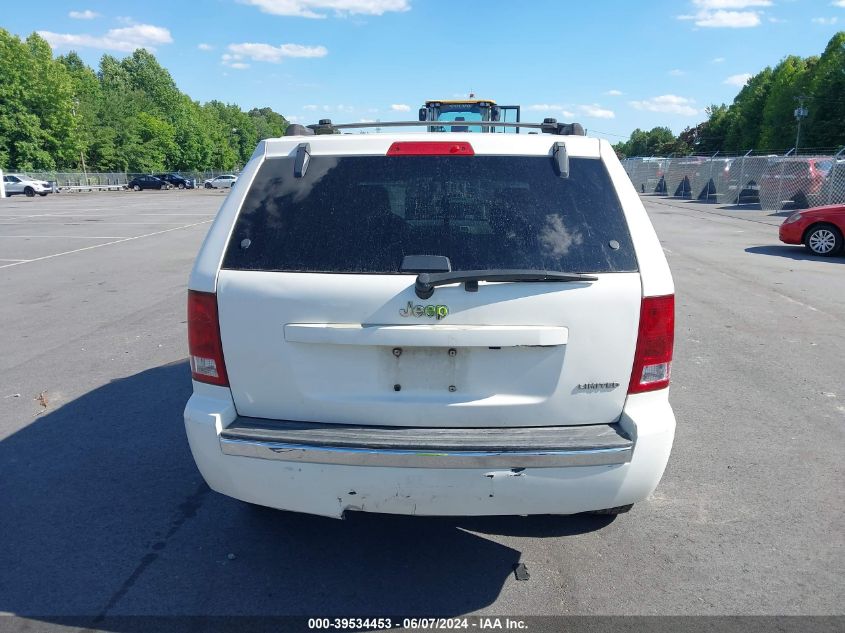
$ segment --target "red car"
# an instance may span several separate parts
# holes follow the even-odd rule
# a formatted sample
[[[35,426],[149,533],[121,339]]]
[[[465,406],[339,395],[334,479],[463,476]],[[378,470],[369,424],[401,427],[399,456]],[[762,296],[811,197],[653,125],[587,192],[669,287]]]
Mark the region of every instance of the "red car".
[[[779,239],[783,242],[789,244],[804,244],[812,253],[823,256],[831,256],[843,250],[843,236],[845,232],[845,205],[839,204],[812,208],[796,212],[790,215],[779,228]]]
[[[834,163],[831,157],[789,157],[771,163],[762,176],[760,184],[759,199],[763,209],[783,209],[784,203],[793,204],[795,208],[806,208],[818,203],[820,190],[827,175]]]

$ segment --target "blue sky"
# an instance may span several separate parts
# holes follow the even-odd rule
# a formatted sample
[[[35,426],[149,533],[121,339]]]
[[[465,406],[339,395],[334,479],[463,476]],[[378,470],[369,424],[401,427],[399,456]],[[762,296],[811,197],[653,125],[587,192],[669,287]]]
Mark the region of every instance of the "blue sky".
[[[704,119],[707,104],[730,102],[748,76],[790,54],[820,54],[830,37],[845,26],[845,0],[641,0],[449,2],[445,0],[156,0],[129,2],[114,0],[28,0],[25,11],[3,12],[0,26],[22,36],[39,30],[59,54],[73,48],[94,68],[103,52],[121,56],[141,45],[153,50],[184,92],[200,102],[215,99],[236,103],[245,108],[269,106],[295,121],[309,123],[325,116],[340,121],[413,119],[424,99],[464,96],[470,91],[503,104],[522,104],[524,120],[540,120],[545,116],[582,123],[591,134],[618,142],[634,129],[665,125],[677,132]]]

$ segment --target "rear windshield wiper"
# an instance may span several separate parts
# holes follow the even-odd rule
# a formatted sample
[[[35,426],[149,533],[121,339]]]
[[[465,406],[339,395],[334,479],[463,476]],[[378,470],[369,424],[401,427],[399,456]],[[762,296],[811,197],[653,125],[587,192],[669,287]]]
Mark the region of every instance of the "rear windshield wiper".
[[[415,294],[422,299],[427,299],[431,297],[436,287],[455,283],[466,282],[466,290],[471,291],[477,290],[477,281],[506,282],[587,282],[596,281],[598,277],[577,273],[571,273],[543,270],[521,269],[490,269],[488,270],[465,270],[437,273],[420,273],[417,277],[415,284]]]

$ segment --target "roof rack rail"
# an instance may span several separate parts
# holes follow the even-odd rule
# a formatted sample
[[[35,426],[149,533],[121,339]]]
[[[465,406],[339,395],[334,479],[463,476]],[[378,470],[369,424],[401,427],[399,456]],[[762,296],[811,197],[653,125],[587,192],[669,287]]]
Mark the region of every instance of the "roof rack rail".
[[[299,124],[290,124],[286,129],[285,136],[299,136],[314,135],[314,131],[303,125]]]
[[[383,122],[367,122],[335,124],[329,119],[321,119],[318,123],[305,126],[295,124],[288,127],[285,134],[287,136],[321,134],[338,134],[341,130],[352,129],[392,127],[451,127],[455,122],[447,121],[405,121]],[[541,123],[519,123],[486,121],[460,122],[464,125],[474,127],[497,128],[519,128],[536,129],[547,134],[585,136],[584,128],[578,123],[559,123],[553,118],[547,118]]]

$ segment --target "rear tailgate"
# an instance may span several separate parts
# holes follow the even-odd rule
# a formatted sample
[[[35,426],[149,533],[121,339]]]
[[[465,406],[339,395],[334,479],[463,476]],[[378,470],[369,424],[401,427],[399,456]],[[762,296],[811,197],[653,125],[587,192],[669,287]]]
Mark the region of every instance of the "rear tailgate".
[[[314,422],[406,426],[506,427],[596,424],[615,421],[622,412],[636,344],[642,287],[631,238],[607,171],[586,138],[572,143],[569,179],[558,178],[551,157],[553,138],[518,140],[521,156],[484,155],[480,150],[494,141],[470,135],[444,135],[448,140],[470,138],[477,152],[468,156],[376,156],[360,151],[366,140],[329,139],[309,141],[310,163],[303,178],[293,177],[295,145],[288,156],[265,160],[247,193],[216,282],[221,336],[234,401],[241,416]],[[599,279],[591,282],[480,283],[476,292],[460,283],[437,288],[430,299],[419,299],[414,291],[415,275],[400,271],[403,255],[449,256],[453,270],[525,268],[591,273]],[[339,147],[351,148],[354,141],[358,155],[343,155]]]
[[[439,288],[429,302],[422,302],[413,292],[414,277],[252,272],[223,270],[217,283],[222,342],[237,412],[244,416],[308,421],[407,426],[529,426],[604,423],[617,419],[624,403],[636,340],[641,291],[638,273],[603,275],[593,284],[481,283],[478,292],[466,292],[461,285]],[[399,316],[409,303],[448,306],[447,318]]]

